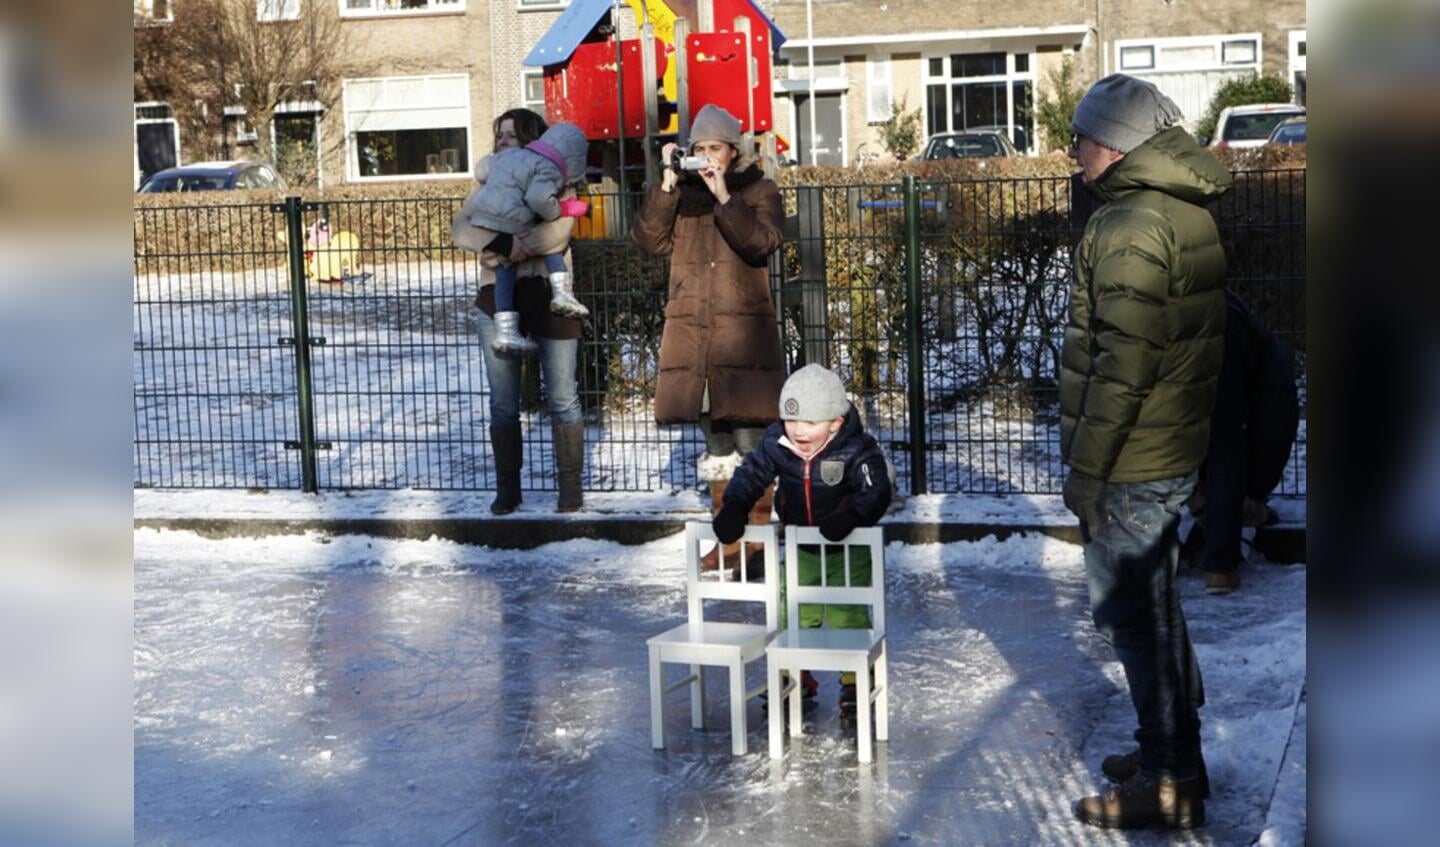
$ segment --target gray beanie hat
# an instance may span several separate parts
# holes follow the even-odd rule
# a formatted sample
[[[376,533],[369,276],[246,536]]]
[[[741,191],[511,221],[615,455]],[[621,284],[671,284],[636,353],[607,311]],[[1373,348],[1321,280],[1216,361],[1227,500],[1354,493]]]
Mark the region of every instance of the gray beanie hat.
[[[740,121],[723,108],[712,104],[706,104],[696,115],[690,130],[690,143],[705,141],[722,141],[738,148],[741,143],[741,126]]]
[[[816,421],[829,421],[846,415],[851,406],[840,378],[833,372],[817,364],[809,364],[794,373],[785,382],[780,394],[779,407],[781,420]]]
[[[1184,117],[1179,107],[1152,83],[1124,74],[1116,73],[1101,79],[1092,86],[1077,105],[1072,122],[1073,130],[1104,146],[1127,154],[1155,135],[1173,125]]]

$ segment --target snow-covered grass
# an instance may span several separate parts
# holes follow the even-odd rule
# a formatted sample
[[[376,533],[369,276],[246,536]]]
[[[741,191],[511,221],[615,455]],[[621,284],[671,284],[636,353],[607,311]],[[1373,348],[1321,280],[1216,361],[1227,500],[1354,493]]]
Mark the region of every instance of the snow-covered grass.
[[[451,262],[376,265],[367,283],[313,290],[309,308],[311,334],[326,340],[312,349],[317,439],[330,447],[317,454],[321,488],[394,488],[489,489],[495,485],[488,436],[488,396],[468,278]],[[142,486],[287,489],[301,486],[299,452],[285,445],[299,440],[294,348],[277,343],[293,335],[287,283],[279,269],[137,277],[134,314],[135,481]],[[975,371],[981,345],[964,309],[956,340],[925,339],[926,371],[926,472],[931,490],[992,492],[1057,491],[1061,481],[1058,416],[1053,403],[1015,404],[965,393],[988,377]],[[703,448],[694,427],[657,427],[648,406],[633,395],[594,412],[587,426],[586,488],[599,491],[683,490],[697,486],[693,462]],[[911,487],[910,454],[892,446],[909,441],[903,377],[890,371],[896,339],[874,339],[886,390],[862,399],[869,427],[891,452],[903,490]],[[548,423],[537,412],[526,416],[525,487],[554,489],[554,466]],[[647,353],[619,339],[588,339],[585,346],[614,344],[623,372],[636,385],[654,366]],[[1304,428],[1282,492],[1303,491]],[[855,355],[853,339],[833,341],[841,366]]]
[[[182,531],[135,532],[135,830],[137,843],[437,844],[650,843],[813,844],[1251,844],[1263,834],[1275,844],[1304,831],[1303,781],[1277,780],[1286,749],[1303,773],[1304,749],[1291,741],[1305,676],[1305,568],[1248,565],[1242,590],[1228,597],[1207,597],[1193,574],[1182,579],[1186,611],[1205,675],[1204,740],[1215,793],[1208,805],[1209,827],[1188,836],[1107,833],[1073,823],[1068,803],[1103,786],[1097,764],[1106,753],[1129,748],[1133,713],[1118,664],[1089,622],[1080,547],[1040,535],[941,545],[888,545],[886,582],[892,659],[892,735],[870,767],[856,764],[853,739],[836,719],[834,679],[823,674],[819,704],[780,762],[767,758],[762,708],[749,706],[751,753],[732,760],[722,675],[711,676],[707,731],[693,731],[678,693],[666,708],[668,750],[650,750],[644,640],[684,617],[680,537],[630,547],[582,539],[521,551],[469,547],[442,540],[404,541],[326,534],[212,541]],[[943,511],[939,498],[904,508]],[[674,511],[674,503],[654,499],[649,508]]]

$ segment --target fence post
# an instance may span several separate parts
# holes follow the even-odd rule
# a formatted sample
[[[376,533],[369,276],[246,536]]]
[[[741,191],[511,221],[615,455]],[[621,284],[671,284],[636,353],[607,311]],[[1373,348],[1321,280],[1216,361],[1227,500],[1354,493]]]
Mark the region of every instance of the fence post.
[[[302,212],[316,209],[315,204],[302,204],[301,197],[289,196],[283,205],[272,206],[274,210],[285,215],[292,307],[293,338],[287,340],[295,347],[296,377],[298,394],[299,444],[289,443],[286,447],[298,447],[301,453],[302,475],[302,490],[309,493],[318,492],[315,426],[311,364],[311,342],[308,320],[305,265],[305,237],[302,225]]]
[[[923,386],[924,372],[922,360],[921,327],[922,302],[920,240],[920,204],[914,176],[908,175],[903,178],[905,229],[905,255],[908,419],[911,466],[911,493],[916,495],[928,493],[924,391]]]

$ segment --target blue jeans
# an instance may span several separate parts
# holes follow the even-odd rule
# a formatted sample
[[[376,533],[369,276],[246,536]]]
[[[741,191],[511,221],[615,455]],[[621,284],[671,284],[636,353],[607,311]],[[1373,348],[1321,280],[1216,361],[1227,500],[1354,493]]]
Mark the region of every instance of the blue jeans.
[[[1100,527],[1081,526],[1092,616],[1095,626],[1113,648],[1124,669],[1140,727],[1134,735],[1140,746],[1140,768],[1147,773],[1178,780],[1197,777],[1200,748],[1199,708],[1204,702],[1203,683],[1174,582],[1179,557],[1178,510],[1195,489],[1197,473],[1186,476],[1142,483],[1106,484],[1100,505]]]
[[[552,420],[557,423],[570,424],[580,422],[583,417],[576,380],[579,339],[554,339],[538,336],[533,339],[537,344],[543,385]],[[494,351],[491,344],[496,334],[494,319],[481,310],[477,310],[478,327],[489,389],[490,424],[498,426],[515,425],[519,422],[521,360],[517,357],[500,356]]]
[[[511,311],[515,310],[515,290],[518,283],[519,265],[506,261],[495,268],[495,304],[497,312]],[[551,274],[567,271],[563,253],[541,255],[547,270]]]

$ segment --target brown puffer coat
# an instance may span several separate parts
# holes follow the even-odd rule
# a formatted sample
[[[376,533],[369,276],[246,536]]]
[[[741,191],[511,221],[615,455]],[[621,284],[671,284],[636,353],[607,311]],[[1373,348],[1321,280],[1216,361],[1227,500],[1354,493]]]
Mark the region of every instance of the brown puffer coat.
[[[725,205],[716,204],[706,188],[683,184],[668,194],[653,186],[632,226],[631,237],[640,248],[655,256],[670,255],[670,273],[655,403],[655,420],[661,424],[697,421],[708,381],[711,418],[761,426],[777,419],[779,394],[785,378],[784,363],[766,258],[780,246],[783,206],[777,184],[760,176],[757,165],[727,175],[731,198]]]

